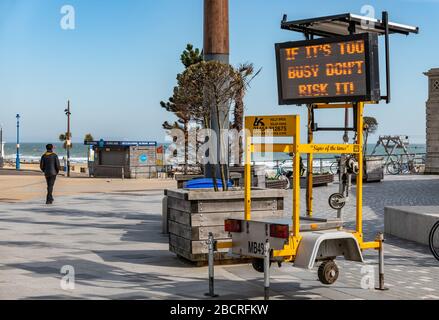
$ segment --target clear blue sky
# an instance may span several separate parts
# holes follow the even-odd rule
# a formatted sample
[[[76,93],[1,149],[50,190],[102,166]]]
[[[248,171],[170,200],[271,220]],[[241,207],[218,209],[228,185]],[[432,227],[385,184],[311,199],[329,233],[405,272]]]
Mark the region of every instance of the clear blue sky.
[[[0,122],[4,127],[6,141],[15,140],[15,114],[22,114],[22,139],[28,142],[56,141],[58,135],[65,130],[65,116],[63,112],[67,99],[71,100],[73,113],[72,122],[74,140],[81,141],[85,133],[90,132],[97,138],[143,139],[164,141],[164,133],[160,125],[166,120],[173,120],[172,116],[160,108],[159,101],[168,98],[175,83],[175,75],[182,70],[178,57],[187,42],[202,47],[202,0],[128,0],[0,0]],[[278,106],[274,51],[274,42],[302,39],[300,35],[279,29],[282,14],[287,13],[291,19],[305,18],[347,12],[359,13],[364,4],[374,5],[379,17],[382,10],[388,10],[392,21],[418,25],[421,30],[421,34],[407,37],[398,35],[391,37],[392,57],[393,103],[367,107],[366,114],[377,117],[380,124],[379,134],[406,134],[412,136],[414,142],[423,143],[425,138],[425,102],[427,98],[427,78],[421,73],[433,67],[439,67],[439,1],[431,0],[420,1],[410,0],[365,1],[345,0],[341,1],[243,0],[230,0],[231,63],[236,64],[249,61],[264,70],[254,82],[246,98],[247,114],[305,114],[303,108]],[[76,31],[62,30],[60,26],[61,15],[60,8],[67,3],[76,8]],[[321,124],[342,124],[343,118],[341,113],[320,113],[317,120]],[[326,141],[331,137],[319,135],[319,140]],[[331,136],[339,142],[340,134]],[[305,118],[301,125],[305,129]]]

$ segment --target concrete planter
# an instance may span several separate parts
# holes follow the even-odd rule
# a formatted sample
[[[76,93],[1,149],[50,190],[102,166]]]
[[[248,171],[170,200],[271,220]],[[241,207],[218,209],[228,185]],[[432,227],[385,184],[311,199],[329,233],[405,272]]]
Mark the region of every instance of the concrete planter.
[[[226,242],[230,239],[228,234],[224,230],[224,221],[229,218],[243,219],[244,215],[244,191],[240,190],[221,192],[215,192],[211,190],[180,190],[165,190],[165,196],[163,206],[163,218],[164,228],[169,234],[169,247],[170,251],[190,261],[202,263],[207,261],[208,248],[206,242],[211,231],[218,242]],[[279,217],[283,216],[285,190],[267,190],[252,190],[252,219],[261,219]],[[222,250],[215,257],[216,261],[223,262],[232,260],[226,254],[229,250]]]
[[[267,180],[266,183],[266,188],[271,189],[285,189],[287,185],[287,181],[285,180]]]
[[[363,178],[363,182],[365,183],[376,182],[380,182],[385,179],[384,178],[384,159],[383,157],[371,156],[367,156],[365,159],[365,164],[364,162],[365,168]],[[357,177],[356,175],[352,175],[352,182],[356,184]]]
[[[384,178],[384,158],[382,157],[368,156],[365,160],[365,173],[364,178],[365,182],[379,182],[383,180]]]
[[[429,245],[429,237],[430,231],[435,223],[439,220],[439,206],[402,206],[400,207],[385,207],[384,217],[385,233],[394,236],[426,245]]]

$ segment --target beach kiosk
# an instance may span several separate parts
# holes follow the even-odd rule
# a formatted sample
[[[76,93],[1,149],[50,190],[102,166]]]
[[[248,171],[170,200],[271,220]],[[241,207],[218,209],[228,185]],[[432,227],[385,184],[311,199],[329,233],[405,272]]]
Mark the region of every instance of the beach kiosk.
[[[92,147],[88,163],[89,165],[89,171],[93,177],[100,178],[129,178],[133,179],[140,178],[157,178],[157,142],[149,141],[106,141],[102,139],[98,141],[84,142],[84,144]]]
[[[389,34],[403,34],[418,33],[418,28],[389,22],[388,15],[385,11],[381,20],[349,14],[345,14],[288,22],[285,15],[281,25],[283,29],[300,32],[306,36],[304,41],[289,42],[276,44],[279,105],[303,105],[308,107],[308,143],[301,143],[300,128],[305,125],[298,115],[261,115],[245,118],[246,133],[245,194],[245,213],[242,219],[230,219],[225,221],[225,229],[232,237],[231,243],[217,243],[218,250],[229,248],[232,255],[254,258],[253,266],[256,270],[265,273],[265,295],[268,299],[269,271],[272,262],[280,264],[289,262],[300,268],[311,269],[318,263],[318,278],[324,284],[334,284],[338,277],[339,270],[335,261],[337,257],[362,263],[364,250],[377,250],[379,254],[379,289],[384,290],[384,268],[383,235],[368,235],[363,232],[363,117],[366,104],[376,104],[383,100],[390,102],[389,49]],[[281,152],[290,154],[293,159],[293,205],[288,220],[261,220],[252,218],[252,193],[250,181],[251,154],[262,152]],[[316,154],[336,154],[345,155],[346,169],[357,173],[355,224],[349,228],[345,226],[344,217],[336,212],[319,217],[313,208],[312,157]],[[353,111],[353,127],[321,127],[315,121],[315,113],[323,109],[327,110],[344,109]],[[356,137],[354,143],[330,144],[315,144],[313,137],[314,132],[343,131],[353,131]],[[301,214],[300,179],[300,155],[308,155],[309,164],[308,187],[306,199],[306,214]],[[381,34],[386,38],[386,69],[387,91],[385,96],[381,96],[379,71],[378,38]],[[342,208],[347,200],[343,193],[329,196],[329,203],[332,208]],[[277,138],[289,139],[289,143],[272,143]],[[269,144],[261,143],[261,137],[271,137]]]

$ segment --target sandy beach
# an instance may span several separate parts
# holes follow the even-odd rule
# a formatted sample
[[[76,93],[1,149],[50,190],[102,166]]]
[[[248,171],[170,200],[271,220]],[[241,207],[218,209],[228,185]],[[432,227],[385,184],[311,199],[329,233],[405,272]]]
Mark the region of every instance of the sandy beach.
[[[28,170],[33,171],[40,172],[40,170],[39,163],[22,163],[20,164],[20,168],[21,170],[30,171]],[[85,163],[72,163],[71,168],[71,172],[77,173],[81,173],[81,171],[87,170],[87,164]],[[10,169],[15,170],[15,162],[6,162],[4,165],[4,169]]]
[[[87,176],[76,175],[70,178],[60,175],[56,182],[54,196],[66,196],[82,194],[122,192],[150,190],[176,187],[176,181],[169,179],[133,180],[87,178]],[[31,167],[29,171],[24,165],[22,171],[17,174],[16,170],[8,169],[0,170],[0,202],[16,202],[39,199],[45,199],[46,187],[46,183],[43,174],[35,170]]]

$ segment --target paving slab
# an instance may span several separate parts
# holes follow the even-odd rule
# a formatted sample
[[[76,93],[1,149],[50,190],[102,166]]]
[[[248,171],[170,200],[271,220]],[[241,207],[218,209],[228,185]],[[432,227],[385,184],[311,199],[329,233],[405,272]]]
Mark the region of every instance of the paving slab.
[[[58,198],[54,206],[48,207],[36,200],[13,203],[0,202],[0,299],[206,299],[204,293],[208,290],[207,267],[196,268],[179,259],[168,251],[168,238],[161,233],[161,207],[163,190],[141,191],[74,195]],[[363,288],[366,276],[378,277],[377,252],[366,252],[364,265],[341,259],[337,261],[341,271],[339,280],[332,286],[324,286],[317,279],[317,269],[307,271],[285,264],[280,268],[272,266],[272,296],[276,299],[302,299],[323,300],[355,299],[439,299],[439,262],[434,259],[426,246],[388,235],[385,243],[386,281],[390,290],[383,292]],[[378,232],[384,232],[384,206],[439,206],[439,176],[388,176],[383,183],[366,184],[364,190],[364,222],[366,238],[372,240]],[[216,299],[263,299],[263,276],[252,269],[250,264],[216,267],[216,292],[221,295]],[[315,189],[315,213],[317,217],[333,217],[337,213],[328,207],[328,196],[338,190],[337,183],[326,187]],[[348,226],[353,228],[355,217],[355,186],[344,214]],[[75,272],[74,289],[66,287],[66,274],[61,272],[70,265]],[[286,202],[286,215],[291,209],[291,196]]]

